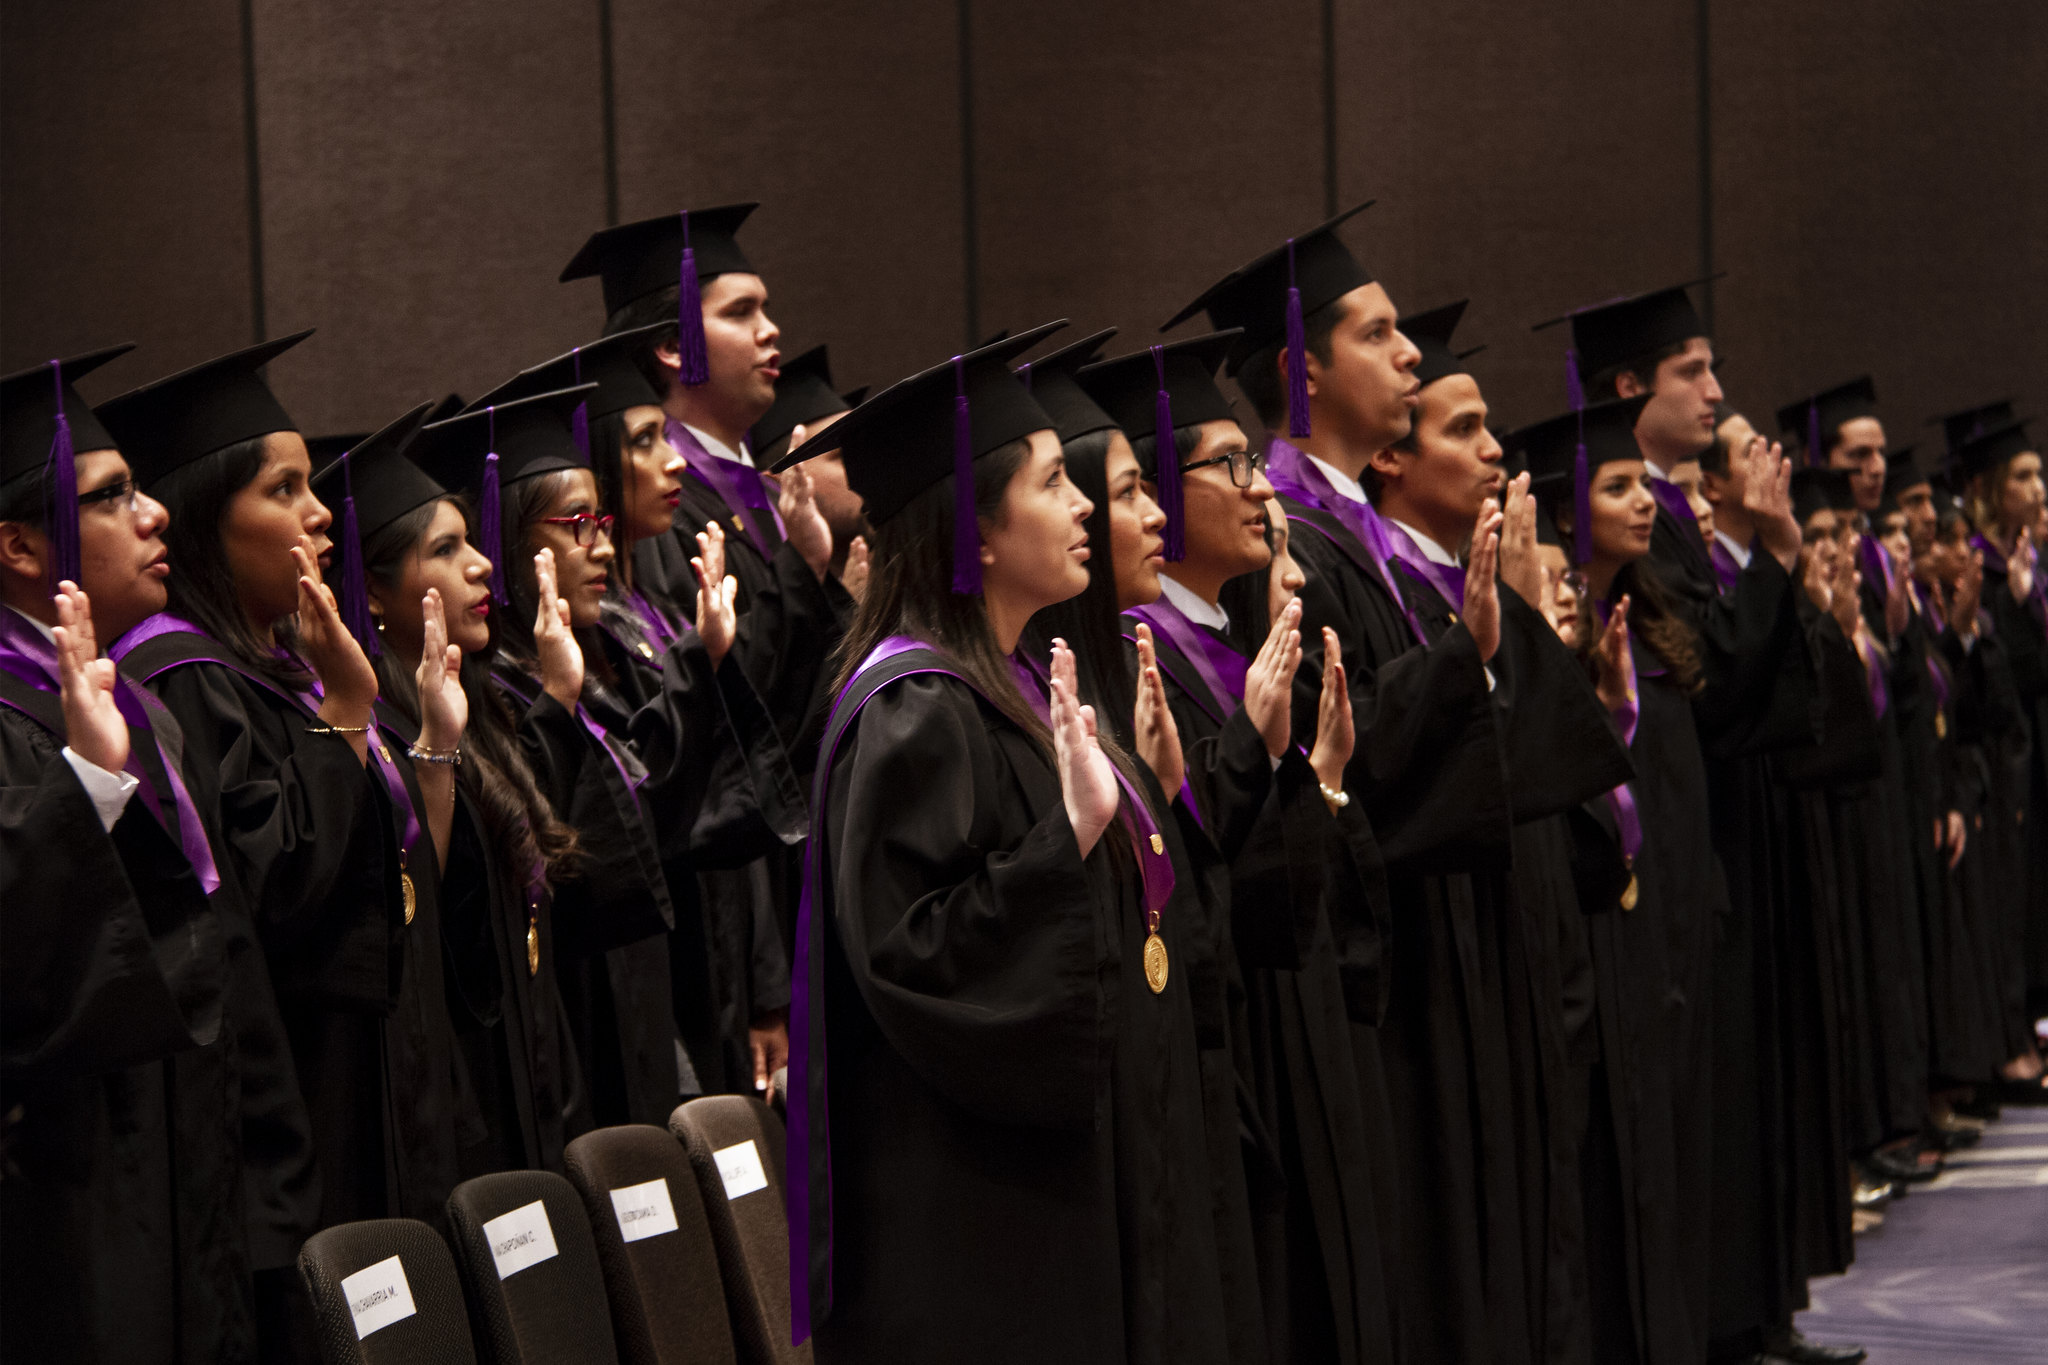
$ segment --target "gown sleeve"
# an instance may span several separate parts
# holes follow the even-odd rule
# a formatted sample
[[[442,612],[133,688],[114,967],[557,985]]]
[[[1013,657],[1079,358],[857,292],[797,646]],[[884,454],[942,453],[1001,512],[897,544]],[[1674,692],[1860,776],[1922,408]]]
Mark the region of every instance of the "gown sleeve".
[[[1503,640],[1492,667],[1498,680],[1493,703],[1502,710],[1510,800],[1517,825],[1562,813],[1634,777],[1634,767],[1583,664],[1560,639],[1545,619],[1504,583],[1499,588]]]

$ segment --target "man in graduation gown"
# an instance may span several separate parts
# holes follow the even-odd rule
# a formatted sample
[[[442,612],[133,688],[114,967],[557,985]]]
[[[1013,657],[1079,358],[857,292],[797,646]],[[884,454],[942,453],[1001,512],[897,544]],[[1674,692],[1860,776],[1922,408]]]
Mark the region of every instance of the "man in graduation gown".
[[[1781,478],[1751,474],[1744,490],[1756,538],[1740,553],[1735,583],[1724,593],[1710,548],[1672,470],[1712,446],[1721,399],[1708,330],[1682,285],[1586,308],[1538,328],[1569,322],[1568,389],[1593,400],[1646,397],[1634,431],[1657,501],[1649,563],[1699,637],[1704,682],[1692,705],[1708,772],[1709,808],[1697,816],[1709,828],[1727,888],[1725,921],[1679,925],[1673,942],[1672,983],[1687,1004],[1676,1075],[1697,1078],[1673,1094],[1681,1218],[1681,1294],[1690,1319],[1687,1331],[1718,1358],[1753,1354],[1765,1346],[1808,1350],[1791,1330],[1790,1314],[1803,1290],[1790,1266],[1789,1187],[1782,1169],[1787,1138],[1779,1068],[1784,1049],[1778,1009],[1777,932],[1786,915],[1790,868],[1785,793],[1771,781],[1766,753],[1813,742],[1818,728],[1813,664],[1800,631],[1792,577],[1800,537]]]
[[[122,456],[70,383],[131,348],[122,346],[0,379],[0,890],[6,948],[0,980],[0,1109],[6,1113],[0,1181],[0,1352],[10,1359],[167,1362],[250,1361],[256,1357],[231,1044],[222,1023],[232,999],[223,916],[211,897],[219,883],[205,829],[178,776],[179,733],[167,713],[97,658],[97,637],[124,630],[164,605],[163,507],[136,492]],[[51,590],[63,579],[85,587],[60,610]]]

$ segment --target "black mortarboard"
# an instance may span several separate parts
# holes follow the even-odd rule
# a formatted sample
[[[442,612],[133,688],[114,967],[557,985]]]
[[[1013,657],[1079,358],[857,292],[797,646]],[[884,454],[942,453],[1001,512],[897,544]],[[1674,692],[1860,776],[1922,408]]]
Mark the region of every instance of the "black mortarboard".
[[[1370,199],[1269,250],[1212,285],[1161,327],[1164,332],[1205,310],[1217,330],[1239,329],[1242,334],[1230,353],[1228,374],[1235,376],[1248,357],[1282,340],[1288,351],[1289,435],[1297,440],[1310,434],[1306,389],[1304,318],[1374,279],[1334,232],[1337,227],[1374,204]]]
[[[777,447],[788,439],[799,425],[809,426],[824,418],[848,411],[858,403],[835,391],[830,370],[828,346],[821,344],[784,363],[775,384],[775,398],[770,408],[747,433],[747,446],[757,459],[767,464],[782,452]]]
[[[1856,505],[1850,471],[1808,466],[1794,470],[1791,477],[1791,496],[1795,517],[1802,525],[1819,510],[1853,511]]]
[[[2014,420],[1993,428],[1958,449],[1954,459],[1955,477],[1965,483],[2003,461],[2023,453],[2038,452],[2039,448],[2030,438],[2025,420]]]
[[[49,556],[45,577],[52,590],[63,580],[78,581],[81,570],[75,455],[115,447],[117,443],[73,386],[73,381],[134,349],[133,344],[123,344],[65,359],[57,359],[0,379],[0,486],[49,468],[51,477],[45,489],[45,527]]]
[[[369,655],[381,653],[368,605],[365,562],[361,546],[364,538],[424,504],[445,496],[445,490],[405,455],[433,405],[424,402],[380,430],[359,439],[314,474],[311,481],[315,494],[336,513],[335,542],[338,604],[343,621]]]
[[[1179,340],[1087,366],[1076,374],[1079,383],[1129,437],[1154,436],[1153,468],[1145,471],[1154,478],[1165,517],[1163,556],[1170,562],[1184,558],[1185,530],[1180,463],[1175,453],[1174,430],[1216,420],[1234,421],[1232,405],[1215,381],[1215,372],[1241,338],[1235,330],[1227,330]]]
[[[749,202],[696,210],[688,210],[599,230],[590,236],[558,278],[564,282],[599,274],[608,317],[616,316],[626,305],[656,294],[673,284],[678,290],[678,382],[695,388],[709,379],[701,312],[700,281],[724,273],[757,273],[740,248],[735,234],[758,204]]]
[[[1117,427],[1117,423],[1082,386],[1076,377],[1077,371],[1098,361],[1102,347],[1118,330],[1112,326],[1017,367],[1015,373],[1051,419],[1063,444],[1090,433]]]
[[[298,428],[271,392],[261,373],[262,367],[312,334],[310,329],[229,353],[99,404],[96,413],[127,458],[137,482],[146,487],[184,465],[242,441]]]
[[[472,494],[478,507],[479,547],[493,561],[492,588],[498,602],[508,604],[501,525],[501,488],[518,480],[564,469],[585,468],[588,464],[572,433],[573,413],[598,389],[594,383],[516,398],[496,405],[475,405],[455,417],[423,427],[409,455],[444,488]]]
[[[1917,485],[1931,482],[1930,475],[1920,467],[1915,457],[1916,447],[1910,445],[1886,452],[1886,472],[1882,497],[1883,503],[1895,504],[1899,495]]]
[[[1796,435],[1806,450],[1809,465],[1825,464],[1827,450],[1833,443],[1842,424],[1858,418],[1876,415],[1876,395],[1871,377],[1865,375],[1782,406],[1775,413],[1780,432]]]
[[[1931,418],[1928,423],[1943,427],[1947,451],[1951,457],[1966,443],[2012,421],[2014,413],[2012,399],[2003,399]]]
[[[311,463],[316,471],[321,470],[365,441],[372,432],[356,432],[323,434],[304,437]]]
[[[1055,425],[1009,368],[1009,362],[1067,324],[1061,320],[966,353],[893,384],[773,463],[775,471],[836,449],[841,452],[849,486],[863,497],[868,521],[879,526],[901,511],[912,499],[947,476],[955,475],[953,591],[965,594],[980,592],[979,533],[975,518],[972,462],[1014,441]]]
[[[431,406],[423,425],[432,425],[456,416],[466,408],[467,402],[460,393],[450,392]]]
[[[1522,454],[1533,482],[1555,489],[1559,499],[1569,487],[1575,514],[1576,562],[1584,564],[1591,556],[1590,484],[1593,471],[1606,462],[1643,459],[1633,431],[1650,394],[1596,403],[1526,426],[1509,434],[1503,444],[1504,452]]]
[[[592,384],[596,387],[571,413],[571,434],[586,464],[591,456],[588,422],[640,406],[660,406],[661,400],[634,360],[637,345],[666,328],[664,323],[615,334],[578,347],[525,370],[468,405],[465,411],[496,405],[501,407],[515,400]]]
[[[1451,338],[1470,300],[1460,300],[1453,303],[1402,318],[1399,325],[1401,332],[1419,348],[1422,357],[1414,373],[1420,385],[1426,386],[1450,375],[1471,372],[1463,361],[1486,348],[1482,346],[1461,350],[1452,350]]]
[[[1593,304],[1535,325],[1537,332],[1569,321],[1572,341],[1568,358],[1568,387],[1576,406],[1584,387],[1595,376],[1612,367],[1642,360],[1666,347],[1709,335],[1707,326],[1691,302],[1688,288],[1720,278],[1718,274],[1637,295]]]

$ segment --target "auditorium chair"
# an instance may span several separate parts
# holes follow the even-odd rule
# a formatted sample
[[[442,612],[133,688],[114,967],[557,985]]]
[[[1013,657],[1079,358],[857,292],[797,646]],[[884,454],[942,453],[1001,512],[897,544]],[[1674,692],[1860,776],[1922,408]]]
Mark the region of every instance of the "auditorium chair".
[[[326,1229],[307,1239],[297,1263],[311,1299],[321,1355],[324,1365],[475,1365],[468,1315],[454,1263],[440,1235],[426,1224],[409,1218],[353,1222]]]
[[[715,1246],[695,1174],[681,1144],[667,1130],[647,1125],[625,1125],[591,1131],[568,1144],[565,1155],[567,1175],[583,1199],[603,1272],[619,1354],[626,1365],[735,1365],[736,1355]]]
[[[513,1171],[481,1176],[457,1185],[448,1202],[454,1245],[470,1305],[473,1334],[485,1365],[618,1365],[606,1293],[587,1216],[576,1190],[562,1177],[546,1171]]]
[[[696,1176],[717,1251],[729,1317],[745,1358],[753,1365],[790,1365],[811,1360],[811,1345],[791,1346],[788,1243],[784,1194],[784,1133],[782,1123],[762,1102],[749,1096],[723,1095],[690,1100],[672,1112],[669,1128],[682,1140]]]

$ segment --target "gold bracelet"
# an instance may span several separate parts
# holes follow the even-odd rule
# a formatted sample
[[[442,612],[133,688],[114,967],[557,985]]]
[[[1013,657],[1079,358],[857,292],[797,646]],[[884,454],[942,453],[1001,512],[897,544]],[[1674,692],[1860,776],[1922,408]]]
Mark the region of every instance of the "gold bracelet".
[[[366,734],[373,728],[369,724],[359,727],[346,727],[322,724],[307,727],[305,733],[316,735],[347,735]]]
[[[1319,788],[1332,816],[1349,805],[1350,799],[1348,793],[1339,788],[1334,788],[1319,781]]]

